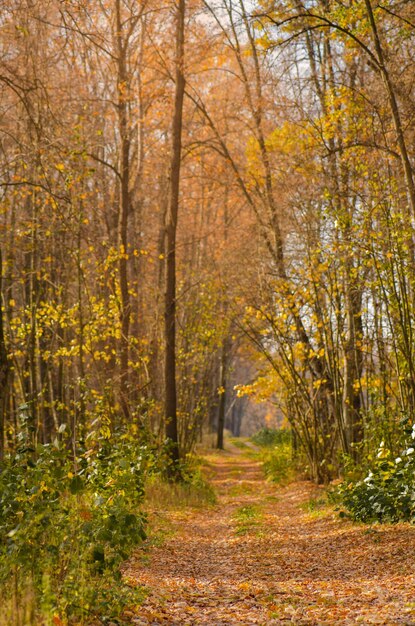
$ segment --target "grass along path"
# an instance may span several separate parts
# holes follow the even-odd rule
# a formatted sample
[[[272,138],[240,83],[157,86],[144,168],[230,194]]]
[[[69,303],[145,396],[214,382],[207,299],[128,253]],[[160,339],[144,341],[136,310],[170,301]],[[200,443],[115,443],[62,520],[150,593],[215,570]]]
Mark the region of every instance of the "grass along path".
[[[360,624],[415,625],[415,568],[414,563],[415,529],[407,524],[367,527],[339,519],[336,513],[318,508],[319,489],[306,482],[293,483],[285,487],[278,487],[265,481],[260,464],[232,445],[228,451],[213,453],[207,457],[211,479],[218,495],[218,504],[210,508],[167,513],[173,532],[162,544],[151,549],[147,563],[140,550],[129,563],[125,575],[149,589],[149,594],[138,615],[131,618],[134,624],[220,625],[279,624],[313,625]]]

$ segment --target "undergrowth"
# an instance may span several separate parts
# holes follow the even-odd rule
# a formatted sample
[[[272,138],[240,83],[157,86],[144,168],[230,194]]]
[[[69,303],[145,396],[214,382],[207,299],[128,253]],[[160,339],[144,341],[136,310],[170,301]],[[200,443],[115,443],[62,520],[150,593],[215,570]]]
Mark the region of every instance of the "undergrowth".
[[[279,429],[265,427],[261,429],[251,437],[252,442],[259,446],[264,447],[274,447],[284,443],[291,443],[291,432],[288,430],[283,428]]]
[[[89,446],[79,441],[75,457],[63,438],[50,444],[33,447],[23,442],[16,453],[2,463],[0,479],[0,596],[2,603],[0,622],[2,626],[56,625],[100,623],[116,619],[120,625],[124,608],[138,603],[143,599],[143,592],[129,586],[122,580],[119,567],[135,546],[145,538],[146,517],[142,511],[144,466],[148,461],[148,450],[124,432],[113,437],[89,442]]]
[[[165,479],[161,473],[155,473],[148,475],[145,484],[145,502],[147,508],[154,509],[160,509],[201,508],[212,505],[216,503],[216,495],[213,488],[205,477],[201,467],[202,461],[197,457],[188,455],[182,464],[181,471],[181,476],[182,480],[177,482],[170,482]]]
[[[267,477],[274,482],[279,483],[287,482],[293,478],[295,474],[292,451],[292,440],[290,431],[283,429],[275,429],[263,428],[250,439],[260,448],[259,457],[263,463],[264,471]]]
[[[346,480],[339,486],[336,495],[346,510],[339,513],[343,516],[348,516],[355,520],[367,523],[376,522],[391,522],[406,521],[415,522],[415,424],[410,431],[410,440],[399,457],[395,457],[382,441],[372,462],[370,469],[362,480]]]
[[[129,585],[121,576],[120,566],[147,536],[147,510],[189,507],[202,507],[216,503],[215,492],[203,475],[200,460],[189,455],[180,466],[181,482],[168,482],[165,476],[166,456],[162,450],[154,450],[144,443],[138,443],[136,432],[119,432],[78,442],[75,457],[63,431],[54,443],[32,447],[22,440],[18,451],[1,464],[0,481],[0,626],[61,626],[114,623],[119,624],[130,623],[122,618],[124,610],[139,605],[144,598],[144,590]]]

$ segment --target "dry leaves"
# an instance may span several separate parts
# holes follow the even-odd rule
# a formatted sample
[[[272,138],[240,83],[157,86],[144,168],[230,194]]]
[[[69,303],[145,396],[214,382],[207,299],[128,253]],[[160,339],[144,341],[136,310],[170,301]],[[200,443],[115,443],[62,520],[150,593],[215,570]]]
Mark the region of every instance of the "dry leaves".
[[[131,619],[137,626],[150,624],[205,625],[293,624],[302,625],[362,624],[415,625],[414,529],[408,525],[367,527],[340,520],[334,512],[310,513],[305,505],[316,493],[316,486],[301,481],[280,489],[265,481],[259,464],[243,456],[238,449],[215,455],[209,459],[212,464],[212,480],[218,492],[219,503],[215,508],[196,512],[176,520],[171,513],[171,519],[176,531],[162,546],[152,549],[149,563],[145,565],[139,551],[129,563],[124,574],[151,592],[138,614]],[[244,526],[240,513],[249,508],[260,513],[258,521]]]

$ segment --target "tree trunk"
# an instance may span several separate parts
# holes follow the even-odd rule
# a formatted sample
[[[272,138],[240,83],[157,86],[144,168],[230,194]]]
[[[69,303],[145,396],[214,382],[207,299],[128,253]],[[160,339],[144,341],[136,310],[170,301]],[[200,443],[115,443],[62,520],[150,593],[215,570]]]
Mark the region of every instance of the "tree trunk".
[[[130,141],[128,123],[128,110],[129,88],[126,63],[127,40],[123,40],[120,0],[116,0],[118,74],[117,80],[118,96],[118,122],[121,146],[120,169],[120,208],[118,226],[119,260],[119,274],[121,301],[120,319],[121,323],[121,333],[119,353],[120,365],[120,401],[123,414],[126,419],[130,417],[129,398],[129,342],[131,311],[130,295],[128,281],[128,228],[130,209],[130,193],[129,189],[130,177]]]
[[[3,313],[2,300],[2,254],[0,249],[0,460],[4,458],[5,435],[5,424],[7,407],[8,387],[10,365],[5,342]]]
[[[171,462],[170,473],[171,477],[177,476],[179,455],[176,377],[176,237],[179,202],[182,140],[182,124],[185,83],[183,63],[184,47],[184,32],[185,0],[179,0],[177,7],[175,74],[176,78],[174,110],[172,133],[172,149],[170,179],[169,202],[166,223],[166,278],[165,301],[165,426]]]
[[[228,340],[225,339],[222,349],[220,371],[220,394],[218,416],[217,443],[217,449],[224,449],[224,438],[225,416],[227,393],[227,381],[228,359]]]

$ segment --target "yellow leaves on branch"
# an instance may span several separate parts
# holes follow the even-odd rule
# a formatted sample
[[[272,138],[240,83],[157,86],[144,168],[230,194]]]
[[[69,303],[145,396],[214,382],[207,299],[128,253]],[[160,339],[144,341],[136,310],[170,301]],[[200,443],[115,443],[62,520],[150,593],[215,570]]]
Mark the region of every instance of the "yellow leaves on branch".
[[[236,385],[234,388],[238,397],[250,397],[256,402],[260,403],[268,400],[273,397],[278,390],[280,383],[273,370],[269,369],[268,371],[264,371],[263,374],[259,375],[254,382],[246,385],[240,384]]]

